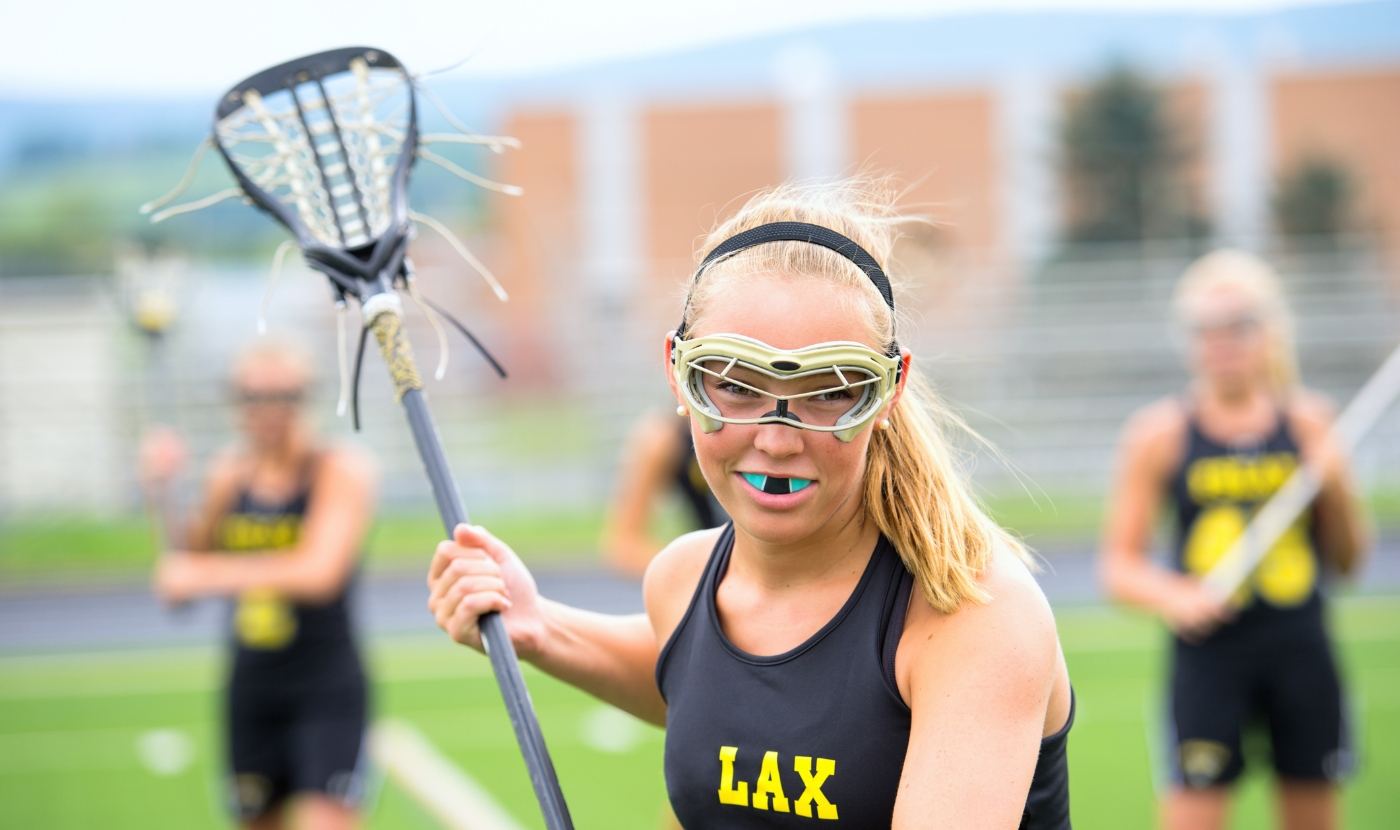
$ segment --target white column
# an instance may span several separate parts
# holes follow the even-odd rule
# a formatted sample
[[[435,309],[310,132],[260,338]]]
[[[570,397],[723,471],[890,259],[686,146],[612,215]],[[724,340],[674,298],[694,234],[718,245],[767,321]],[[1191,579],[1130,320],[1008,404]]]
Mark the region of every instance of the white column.
[[[1002,168],[1000,199],[1001,238],[1012,261],[1029,264],[1047,255],[1059,230],[1061,197],[1057,172],[1057,134],[1059,90],[1042,72],[1028,67],[1000,77],[997,87],[997,122],[995,126]]]
[[[579,199],[582,265],[582,274],[590,295],[610,300],[623,298],[638,285],[643,253],[641,210],[641,143],[636,102],[609,89],[587,95],[579,109],[580,139],[578,143],[580,186]]]
[[[790,179],[805,180],[836,177],[846,172],[850,156],[849,117],[847,103],[839,87],[831,58],[816,45],[803,44],[786,47],[776,55],[773,66],[774,79],[782,109],[782,155],[785,175]]]
[[[1213,51],[1209,63],[1209,191],[1210,207],[1218,241],[1232,246],[1257,248],[1269,226],[1269,198],[1271,187],[1271,140],[1268,132],[1269,106],[1267,83],[1256,60],[1249,55],[1218,49]]]

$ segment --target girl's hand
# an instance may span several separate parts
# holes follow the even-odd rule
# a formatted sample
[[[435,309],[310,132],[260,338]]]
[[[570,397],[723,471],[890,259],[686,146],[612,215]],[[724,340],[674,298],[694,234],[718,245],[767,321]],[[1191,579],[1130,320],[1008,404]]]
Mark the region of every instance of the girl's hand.
[[[148,430],[142,439],[138,454],[138,469],[140,481],[147,492],[157,491],[166,487],[184,468],[188,453],[185,443],[178,433],[170,427],[159,426]]]
[[[160,557],[156,566],[153,583],[154,590],[159,599],[171,606],[181,606],[197,598],[201,589],[199,562],[190,553],[173,551]]]
[[[514,552],[504,543],[479,526],[460,524],[454,529],[453,540],[440,542],[433,558],[427,581],[430,592],[428,607],[439,627],[457,642],[482,651],[479,618],[485,613],[496,612],[501,614],[516,651],[526,660],[538,655],[544,644],[546,626],[534,579]]]
[[[1234,613],[1228,601],[1222,601],[1204,585],[1194,580],[1180,581],[1168,595],[1160,611],[1161,615],[1169,627],[1187,642],[1198,642],[1233,617]]]

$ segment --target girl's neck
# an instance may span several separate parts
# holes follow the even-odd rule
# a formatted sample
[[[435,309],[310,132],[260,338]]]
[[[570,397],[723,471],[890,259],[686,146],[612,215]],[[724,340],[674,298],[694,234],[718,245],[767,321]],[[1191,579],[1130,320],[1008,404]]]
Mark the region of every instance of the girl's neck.
[[[251,461],[256,470],[273,473],[299,471],[303,464],[310,450],[310,442],[303,429],[294,426],[282,441],[269,445],[253,445],[251,453]]]
[[[1203,380],[1197,384],[1196,395],[1202,405],[1219,410],[1236,413],[1248,411],[1266,403],[1272,406],[1274,397],[1266,382],[1258,380],[1216,381]]]
[[[805,538],[789,543],[771,543],[749,535],[736,525],[734,547],[730,558],[729,573],[754,584],[764,591],[784,592],[862,572],[879,537],[879,530],[862,509],[836,516]]]
[[[1202,383],[1195,392],[1197,411],[1203,428],[1219,440],[1230,441],[1259,439],[1276,426],[1281,403],[1267,384],[1214,385]]]

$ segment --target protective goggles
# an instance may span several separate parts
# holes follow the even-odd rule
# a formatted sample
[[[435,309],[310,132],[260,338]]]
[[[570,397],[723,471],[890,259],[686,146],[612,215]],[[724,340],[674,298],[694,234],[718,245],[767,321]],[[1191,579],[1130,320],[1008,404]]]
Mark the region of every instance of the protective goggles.
[[[833,433],[840,441],[849,442],[891,400],[897,388],[902,360],[856,342],[838,341],[821,343],[795,350],[779,349],[752,338],[736,334],[716,334],[690,339],[672,336],[671,358],[677,384],[704,432],[715,432],[725,424],[779,423],[803,429]]]

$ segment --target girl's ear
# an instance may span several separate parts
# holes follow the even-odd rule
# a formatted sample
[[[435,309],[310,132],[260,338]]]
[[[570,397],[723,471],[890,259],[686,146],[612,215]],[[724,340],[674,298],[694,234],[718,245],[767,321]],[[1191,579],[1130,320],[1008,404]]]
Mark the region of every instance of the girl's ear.
[[[678,405],[684,403],[676,383],[674,365],[674,348],[676,336],[676,331],[669,331],[664,339],[663,364],[668,385]]]
[[[906,349],[900,348],[900,366],[895,393],[888,404],[883,417],[888,417],[888,413],[900,399],[907,385],[910,374],[912,362],[912,353]]]

